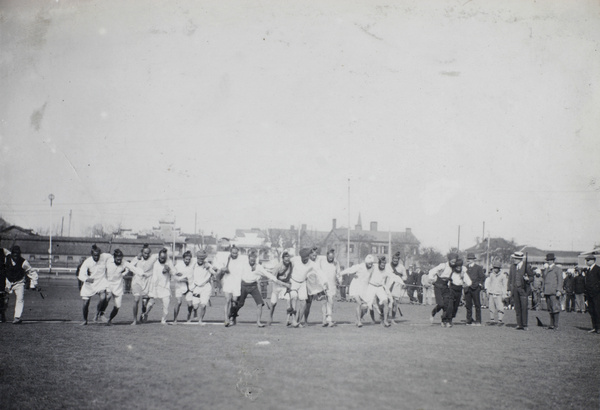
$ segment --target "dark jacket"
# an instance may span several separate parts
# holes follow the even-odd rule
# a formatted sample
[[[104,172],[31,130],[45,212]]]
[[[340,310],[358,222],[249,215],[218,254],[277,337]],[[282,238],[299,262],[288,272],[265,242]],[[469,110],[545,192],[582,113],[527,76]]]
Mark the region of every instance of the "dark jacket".
[[[475,264],[471,267],[467,265],[467,273],[472,282],[470,289],[474,290],[479,288],[479,289],[483,288],[486,278],[485,274],[483,273],[483,269],[479,264]]]
[[[584,276],[580,274],[580,275],[575,277],[574,280],[574,293],[577,294],[583,294],[585,291],[585,278]]]
[[[570,275],[567,275],[563,282],[563,288],[566,294],[573,294],[574,292],[574,277]]]
[[[592,268],[586,272],[585,281],[586,294],[592,297],[596,296],[596,295],[600,294],[600,267],[594,264]]]
[[[510,267],[509,277],[508,284],[508,290],[512,292],[513,290],[517,289],[521,289],[525,291],[525,294],[530,294],[531,290],[531,283],[534,277],[534,273],[531,267],[531,265],[523,263],[519,269],[517,269],[517,265],[513,264]],[[526,277],[529,280],[525,280]]]

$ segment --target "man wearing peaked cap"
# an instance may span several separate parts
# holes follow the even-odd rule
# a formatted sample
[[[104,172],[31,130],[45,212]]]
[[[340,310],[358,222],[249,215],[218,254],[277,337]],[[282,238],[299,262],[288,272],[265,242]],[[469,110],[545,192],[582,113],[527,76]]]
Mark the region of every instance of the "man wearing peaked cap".
[[[503,325],[504,307],[503,299],[505,299],[507,292],[507,278],[505,274],[501,272],[501,264],[498,262],[493,262],[493,270],[490,274],[485,283],[485,287],[488,293],[488,302],[490,317],[490,324],[494,325],[497,319],[499,325]]]
[[[544,294],[548,311],[550,315],[550,324],[548,329],[558,330],[559,315],[561,310],[560,298],[563,287],[563,273],[561,268],[555,264],[555,257],[554,253],[547,253],[546,260],[548,267],[544,272],[543,294]]]
[[[508,296],[512,295],[514,300],[514,305],[517,324],[516,330],[528,330],[528,297],[531,292],[530,284],[534,277],[534,273],[530,265],[523,262],[524,256],[523,252],[516,252],[512,254],[513,262],[510,268],[508,284]]]

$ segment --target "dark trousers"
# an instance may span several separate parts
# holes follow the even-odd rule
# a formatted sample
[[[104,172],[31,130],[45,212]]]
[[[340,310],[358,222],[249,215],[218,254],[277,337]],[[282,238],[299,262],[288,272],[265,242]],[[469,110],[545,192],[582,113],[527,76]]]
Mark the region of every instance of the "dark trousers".
[[[451,285],[452,299],[452,318],[456,317],[457,312],[459,307],[462,295],[462,286],[457,286]]]
[[[587,294],[588,310],[591,316],[592,324],[593,328],[600,332],[600,293],[593,296]]]
[[[528,327],[528,298],[527,294],[525,290],[521,288],[513,288],[512,293],[514,300],[514,307],[516,318],[517,323],[517,327]]]
[[[472,314],[472,310],[473,304],[475,307],[475,317],[476,315],[475,323],[481,323],[481,309],[480,288],[474,289],[468,287],[465,291],[465,296],[466,318],[467,323],[473,323]]]
[[[566,312],[570,312],[575,310],[575,297],[574,293],[567,293],[565,296],[565,308]]]
[[[246,297],[249,295],[251,295],[256,303],[256,305],[265,305],[257,282],[251,283],[242,282],[241,289],[241,294],[236,303],[234,308],[232,305],[232,317],[238,317],[238,311],[244,306]]]
[[[434,290],[436,305],[432,311],[432,315],[433,315],[443,309],[442,322],[451,322],[452,318],[453,304],[453,296],[451,291],[447,284],[441,285],[443,286],[434,285]]]

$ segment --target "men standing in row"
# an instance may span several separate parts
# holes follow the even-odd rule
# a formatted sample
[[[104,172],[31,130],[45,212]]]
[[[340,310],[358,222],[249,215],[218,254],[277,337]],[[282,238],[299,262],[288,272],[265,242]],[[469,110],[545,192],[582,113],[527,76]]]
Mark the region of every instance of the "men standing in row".
[[[553,253],[548,253],[546,257],[546,261],[548,265],[544,272],[544,276],[543,293],[545,297],[547,308],[550,315],[550,324],[548,329],[554,329],[558,330],[559,315],[561,310],[560,298],[563,287],[563,273],[561,268],[555,264],[555,257]]]
[[[481,326],[481,289],[483,288],[486,277],[483,271],[483,267],[475,263],[476,258],[474,253],[467,253],[467,273],[471,281],[471,285],[465,288],[465,297],[466,317],[467,325],[473,324],[472,308],[475,306],[475,326]]]
[[[596,263],[595,255],[588,255],[586,258],[586,263],[588,267],[588,270],[585,276],[585,288],[588,304],[588,310],[590,314],[592,323],[592,329],[588,332],[593,333],[600,333],[600,268]]]
[[[27,278],[30,280],[29,288],[34,290],[37,285],[38,277],[37,272],[31,266],[28,261],[21,257],[21,250],[19,246],[15,245],[11,249],[10,253],[4,249],[0,249],[0,287],[3,291],[6,287],[8,294],[13,293],[16,295],[13,324],[22,324],[21,316],[24,308],[24,295]],[[0,320],[3,322],[6,321],[5,316],[5,312],[8,302],[8,295],[4,294],[2,303],[3,303]]]
[[[510,268],[508,284],[508,296],[513,296],[514,302],[514,308],[516,316],[517,325],[516,330],[528,330],[528,296],[530,293],[530,284],[534,276],[531,266],[523,261],[524,257],[523,252],[516,252],[511,256],[513,259],[513,263]]]

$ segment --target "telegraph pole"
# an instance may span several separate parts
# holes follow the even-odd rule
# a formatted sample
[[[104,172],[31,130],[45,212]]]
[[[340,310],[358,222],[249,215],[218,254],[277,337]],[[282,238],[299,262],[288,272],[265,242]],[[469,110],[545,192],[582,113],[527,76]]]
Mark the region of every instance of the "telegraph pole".
[[[53,218],[52,211],[53,200],[55,199],[55,196],[51,193],[48,197],[50,201],[50,224],[49,243],[49,247],[48,251],[49,255],[49,274],[53,273],[52,272],[52,222]]]

